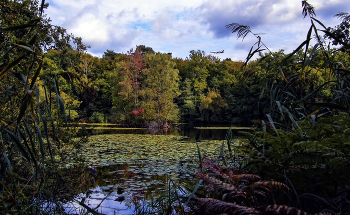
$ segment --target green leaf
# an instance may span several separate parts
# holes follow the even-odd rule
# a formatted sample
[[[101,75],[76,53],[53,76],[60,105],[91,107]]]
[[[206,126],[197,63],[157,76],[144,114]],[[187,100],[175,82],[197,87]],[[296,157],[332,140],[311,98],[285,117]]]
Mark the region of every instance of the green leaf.
[[[27,50],[31,52],[34,52],[30,47],[28,44],[22,43],[16,43],[18,44],[12,43],[14,45],[22,48]]]
[[[264,120],[262,120],[263,132],[266,132],[266,124]]]
[[[306,44],[308,44],[309,41],[307,40],[305,40],[302,44],[297,47],[297,49],[296,49],[284,59],[282,60],[281,64],[283,64],[289,59],[296,53]]]
[[[302,100],[304,100],[310,96],[317,92],[324,86],[328,84],[333,82],[336,83],[336,81],[329,81],[325,83],[316,88],[314,91],[304,97]]]
[[[311,115],[312,123],[314,129],[316,125],[316,115]]]
[[[43,143],[42,136],[39,128],[37,124],[36,123],[35,121],[37,132],[38,138],[40,150],[41,152],[42,164],[44,167],[45,153]]]
[[[28,151],[31,158],[34,164],[37,165],[37,163],[35,157],[34,157],[32,152],[28,144],[26,134],[25,136],[25,132],[22,132],[20,128],[19,128],[17,124],[17,129],[19,132],[23,140],[27,150]],[[31,168],[33,169],[33,167],[31,164]]]
[[[273,129],[279,138],[279,133],[278,133],[273,121],[272,118],[270,114],[266,114],[271,125]]]
[[[323,27],[325,28],[323,29],[327,29],[327,27],[321,22],[313,17],[310,18],[315,21],[321,25]]]
[[[33,95],[33,92],[30,90],[28,90],[26,95],[25,96],[22,100],[21,109],[20,107],[20,112],[17,119],[17,123],[18,125],[24,115],[27,109],[29,103]]]
[[[276,101],[278,107],[281,113],[281,114],[283,117],[284,119],[284,115],[282,110],[281,103],[278,101]]]
[[[64,104],[62,99],[59,94],[59,90],[58,85],[55,79],[54,80],[56,93],[58,106],[60,107],[61,111],[62,114],[66,123],[67,128],[68,127],[67,118],[66,116]]]
[[[16,59],[9,64],[8,64],[6,68],[3,69],[0,73],[0,81],[4,78],[8,71],[14,67],[15,65],[19,64],[19,63],[25,56],[23,52],[16,58]]]
[[[51,146],[49,138],[48,130],[47,126],[47,122],[43,115],[40,113],[40,112],[39,110],[39,114],[44,125],[45,135],[46,135],[47,143],[49,151],[51,158],[52,160],[53,158],[52,152],[51,150]]]
[[[227,166],[227,163],[225,157],[224,153],[225,155],[224,150],[224,143],[223,141],[221,148],[221,150],[220,155],[221,155],[224,166]]]
[[[303,64],[302,71],[304,71],[304,69],[307,65],[308,61],[307,56],[307,51],[309,47],[309,44],[311,39],[311,35],[313,27],[314,26],[311,26],[308,32],[306,40],[307,41],[306,44],[304,53]]]
[[[17,30],[26,28],[31,27],[37,24],[40,20],[41,19],[33,19],[26,23],[21,25],[6,27],[8,28],[0,28],[0,32],[6,32],[15,31]]]
[[[226,139],[225,137],[227,143],[229,152],[230,158],[232,158],[232,151],[230,143],[230,141],[232,138],[232,131],[231,126],[226,135]]]
[[[188,199],[185,204],[187,205],[198,189],[203,181],[204,180],[199,180],[196,185],[190,196],[189,195]]]
[[[62,99],[57,93],[57,98],[59,105],[59,106],[61,110],[61,112],[63,116],[66,123],[67,128],[68,127],[67,118],[66,116],[64,104]]]
[[[289,117],[293,124],[296,128],[297,129],[299,130],[300,135],[302,135],[302,131],[300,127],[296,121],[294,116],[288,109],[283,106],[282,105],[282,109],[286,112],[287,112]]]
[[[344,46],[344,47],[349,48],[350,48],[350,45],[344,42],[340,39],[334,34],[333,33],[328,31],[329,30],[320,30],[323,32],[329,37],[333,39]]]
[[[26,79],[24,75],[23,74],[11,71],[10,74],[19,80],[24,83],[26,83]]]
[[[308,64],[310,61],[311,63],[314,58],[315,57],[316,57],[319,52],[318,50],[317,52],[317,49],[319,45],[317,42],[313,48],[308,58],[305,60],[305,64]]]
[[[13,87],[14,86],[9,86],[6,91],[4,101],[5,104],[7,100],[10,92]]]
[[[11,175],[12,176],[13,176],[13,172],[11,163],[10,162],[6,153],[4,151],[3,156],[4,154],[4,159],[8,165]]]
[[[0,62],[2,58],[3,60],[15,47],[14,46],[12,47],[8,50],[7,51],[5,54],[0,57]]]
[[[38,37],[37,37],[36,33],[29,41],[28,43],[29,45],[33,45],[36,41]]]
[[[33,139],[32,134],[25,120],[23,118],[22,121],[24,122],[26,129],[27,134],[28,132],[30,142],[31,142],[32,149],[35,157],[37,156],[37,154],[35,148]]]
[[[30,161],[30,159],[25,149],[16,135],[15,135],[10,131],[6,129],[4,130],[8,133],[15,144],[16,146],[23,156],[24,157],[29,161]]]
[[[42,66],[42,62],[44,61],[41,60],[37,69],[37,70],[32,79],[32,81],[29,89],[31,90],[33,87],[36,81],[36,80],[40,73]]]

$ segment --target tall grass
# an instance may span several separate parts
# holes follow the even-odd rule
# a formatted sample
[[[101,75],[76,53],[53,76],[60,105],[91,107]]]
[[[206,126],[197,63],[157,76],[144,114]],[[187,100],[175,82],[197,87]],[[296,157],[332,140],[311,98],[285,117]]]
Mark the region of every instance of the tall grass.
[[[45,1],[42,0],[39,9],[39,17],[22,24],[0,28],[0,32],[7,35],[13,35],[17,32],[25,32],[24,36],[10,46],[8,50],[1,54],[0,77],[1,88],[3,92],[0,96],[0,117],[1,121],[0,130],[0,208],[1,213],[8,214],[51,214],[64,212],[63,202],[68,200],[78,191],[76,185],[82,181],[71,181],[69,177],[72,173],[85,175],[84,168],[78,168],[67,170],[60,169],[60,163],[56,158],[63,154],[62,150],[64,141],[72,143],[72,136],[66,134],[73,132],[68,127],[64,104],[60,95],[60,91],[57,81],[57,76],[41,76],[44,53],[40,45],[45,42],[37,38],[45,38],[45,35],[39,35],[41,26],[42,16]],[[63,170],[69,176],[63,177]],[[53,109],[58,110],[55,115]],[[85,180],[91,178],[84,176]],[[4,43],[1,47],[7,47]],[[43,89],[39,91],[39,85]],[[54,99],[58,104],[53,103]]]
[[[192,209],[192,214],[282,214],[320,214],[350,214],[349,193],[350,162],[349,129],[350,124],[349,81],[350,70],[347,64],[349,56],[337,49],[330,49],[323,38],[325,36],[340,43],[344,47],[349,49],[350,45],[334,34],[316,17],[314,7],[304,0],[302,13],[304,17],[309,16],[311,23],[305,40],[291,53],[278,62],[278,56],[271,52],[272,60],[267,66],[266,73],[279,71],[285,84],[271,84],[274,80],[265,79],[262,84],[260,98],[267,97],[270,101],[269,113],[262,119],[255,122],[257,129],[253,132],[242,132],[247,141],[242,141],[240,145],[233,144],[233,138],[230,129],[222,146],[221,160],[214,161],[200,157],[200,170],[196,175],[200,183],[205,182],[202,188],[208,191],[204,199],[198,191],[198,186],[184,198]],[[251,49],[242,70],[254,56],[265,50],[269,50],[263,42],[261,37],[254,34],[258,40]],[[233,33],[237,33],[239,38],[243,38],[252,32],[250,27],[233,23],[227,26]],[[312,80],[310,73],[312,69],[324,72],[328,79],[316,86],[310,87]],[[319,93],[327,88],[329,93],[326,101],[319,101]],[[311,47],[311,41],[314,35],[316,42],[315,46]],[[268,58],[262,56],[257,63],[262,63]],[[317,58],[323,58],[324,64],[316,63]],[[286,77],[286,68],[293,74]],[[344,56],[343,61],[339,61],[338,55]],[[294,56],[302,53],[300,60]],[[250,77],[241,77],[243,82]],[[272,66],[277,63],[277,68]],[[241,174],[249,172],[253,174]]]

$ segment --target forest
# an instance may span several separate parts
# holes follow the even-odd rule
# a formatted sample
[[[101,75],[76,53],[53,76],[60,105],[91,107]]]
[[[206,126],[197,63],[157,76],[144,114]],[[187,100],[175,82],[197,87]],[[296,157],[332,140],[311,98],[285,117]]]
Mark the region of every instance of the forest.
[[[127,126],[135,125],[140,126],[151,126],[151,122],[158,126],[179,122],[190,123],[222,123],[246,126],[253,126],[252,120],[260,119],[268,113],[270,107],[269,94],[267,90],[261,95],[263,87],[270,86],[277,89],[289,83],[292,91],[296,93],[297,99],[301,99],[307,94],[331,79],[324,69],[319,69],[325,63],[326,57],[321,53],[315,55],[307,73],[298,63],[305,54],[310,54],[312,47],[307,50],[299,50],[281,68],[279,64],[286,56],[283,50],[261,54],[256,59],[248,62],[234,62],[229,59],[222,60],[199,50],[191,50],[187,59],[172,58],[171,53],[162,53],[156,52],[150,47],[142,45],[130,49],[127,53],[116,53],[112,50],[106,50],[102,58],[94,57],[87,53],[89,46],[83,43],[81,39],[68,34],[62,27],[50,25],[46,19],[40,36],[46,39],[42,43],[44,53],[42,61],[42,69],[38,76],[37,85],[40,91],[54,85],[46,78],[55,77],[69,122],[104,122],[121,123]],[[318,101],[329,102],[334,96],[331,83],[317,93]],[[348,66],[347,54],[330,49],[327,54],[333,55],[335,61],[343,62],[344,67]],[[13,76],[7,76],[4,81],[9,82],[8,86],[14,86],[21,83],[19,73],[16,80]],[[50,108],[57,112],[56,107],[52,105],[55,92],[49,97]],[[39,103],[45,103],[45,98],[43,94],[39,99]],[[8,44],[2,43],[3,49],[8,48]],[[7,39],[15,40],[19,35]],[[304,81],[297,79],[304,75]],[[7,90],[3,86],[1,91]],[[11,41],[15,44],[19,41]]]
[[[325,55],[318,54],[310,65],[307,73],[303,74],[301,65],[294,68],[282,67],[283,77],[280,72],[279,63],[287,55],[281,50],[276,53],[261,54],[256,60],[251,61],[242,69],[244,62],[234,62],[229,59],[221,60],[200,50],[192,50],[186,59],[171,58],[171,53],[155,53],[152,48],[141,45],[123,54],[108,50],[104,54],[102,58],[94,57],[84,51],[75,50],[71,47],[62,50],[56,49],[49,49],[44,56],[40,77],[56,76],[62,98],[65,104],[66,114],[70,122],[105,122],[122,123],[126,125],[151,126],[151,122],[159,126],[178,122],[193,123],[203,122],[210,123],[223,123],[247,126],[252,126],[251,120],[263,118],[268,112],[270,105],[268,91],[261,95],[262,88],[273,84],[273,88],[278,88],[290,82],[291,89],[299,100],[319,86],[330,80],[329,75],[320,68],[326,60]],[[335,96],[331,91],[332,85],[330,84],[317,93],[318,101],[328,102]],[[334,56],[334,60],[344,62],[344,67],[349,66],[346,53],[338,52]],[[302,57],[305,51],[301,50],[286,62],[286,64],[296,64]],[[328,54],[332,54],[336,50],[327,50]],[[297,80],[299,76],[304,76],[304,80]],[[307,51],[308,55],[312,50],[312,46]],[[43,86],[38,82],[39,91]],[[261,59],[265,59],[263,63],[258,63]],[[38,102],[44,102],[43,96]]]
[[[310,19],[311,25],[305,40],[291,53],[262,51],[268,49],[259,37],[244,61],[235,62],[230,59],[221,59],[194,48],[185,59],[173,58],[171,53],[160,53],[145,44],[130,48],[126,53],[117,53],[107,49],[101,58],[88,54],[89,45],[84,43],[82,38],[70,34],[62,27],[52,25],[44,12],[49,5],[44,0],[1,1],[0,56],[0,140],[1,144],[0,169],[0,210],[7,214],[52,214],[53,210],[64,213],[63,202],[74,201],[89,213],[101,214],[74,197],[90,185],[95,163],[117,157],[146,156],[137,154],[138,149],[120,149],[121,145],[141,145],[148,141],[154,145],[161,143],[160,137],[155,136],[135,144],[129,144],[134,140],[129,135],[125,141],[115,137],[113,144],[105,137],[92,142],[82,127],[78,132],[71,123],[117,123],[127,127],[164,128],[179,123],[201,123],[239,125],[254,128],[249,132],[241,132],[239,138],[233,136],[230,128],[223,142],[184,144],[183,138],[174,140],[167,136],[168,145],[191,149],[191,156],[186,159],[176,158],[182,162],[195,163],[199,168],[194,172],[189,173],[193,179],[168,181],[167,192],[146,207],[135,204],[138,214],[198,214],[282,214],[346,214],[350,212],[349,198],[350,156],[349,116],[350,112],[349,94],[350,38],[349,30],[350,14],[342,12],[334,15],[341,20],[339,26],[327,27],[317,18],[314,7],[306,1],[302,1],[302,15]],[[225,26],[240,39],[253,33],[249,26],[233,23]],[[162,141],[161,149],[148,149],[160,153],[156,159],[166,157],[166,151],[173,157],[183,151],[172,153]],[[202,148],[215,148],[211,153],[217,153],[216,159],[205,157]],[[188,188],[188,195],[180,197],[177,190]]]

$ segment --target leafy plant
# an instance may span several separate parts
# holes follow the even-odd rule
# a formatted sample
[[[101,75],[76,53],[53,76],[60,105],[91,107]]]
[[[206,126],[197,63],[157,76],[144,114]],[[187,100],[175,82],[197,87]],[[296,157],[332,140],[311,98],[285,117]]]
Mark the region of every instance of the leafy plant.
[[[270,102],[268,114],[260,121],[254,123],[259,126],[254,133],[241,132],[246,136],[248,141],[242,142],[242,146],[229,151],[230,155],[222,158],[236,159],[240,158],[239,162],[241,171],[247,170],[269,180],[273,179],[282,182],[293,188],[293,202],[291,206],[301,208],[308,212],[313,213],[329,210],[345,213],[349,213],[350,205],[343,199],[349,196],[349,184],[347,180],[350,168],[349,157],[349,151],[347,135],[349,123],[348,119],[350,107],[348,100],[349,96],[348,85],[349,66],[347,60],[348,56],[342,59],[343,52],[336,49],[329,49],[320,36],[321,33],[345,47],[349,46],[340,36],[334,34],[315,18],[316,14],[313,6],[306,1],[302,1],[304,19],[309,14],[311,23],[306,40],[296,49],[280,61],[276,55],[272,53],[272,61],[266,55],[259,60],[260,67],[267,59],[266,78],[262,84],[260,98],[268,98]],[[228,26],[234,32],[238,32],[238,37],[244,37],[251,32],[250,28],[235,23]],[[277,63],[277,69],[284,80],[283,84],[268,78],[268,73],[276,72],[271,67],[272,63]],[[246,63],[251,59],[253,55],[261,52],[259,36],[258,48],[250,51]],[[324,77],[329,77],[319,82],[314,82],[313,74],[322,72]],[[314,32],[317,43],[314,47],[310,47],[310,42]],[[325,62],[323,64],[315,63],[321,59]],[[248,81],[251,77],[247,77],[244,81]],[[233,160],[232,164],[236,164],[237,160]],[[322,29],[320,31],[316,25]]]
[[[42,15],[47,4],[42,0],[40,5],[35,1],[7,1],[1,4],[2,10],[0,51],[1,55],[0,73],[1,91],[0,115],[1,119],[0,132],[0,140],[1,144],[0,151],[0,212],[8,214],[28,213],[33,214],[46,213],[50,214],[62,207],[64,199],[72,198],[78,190],[71,187],[75,185],[62,179],[63,172],[56,159],[63,149],[63,145],[68,143],[73,136],[62,135],[63,131],[70,134],[71,130],[67,127],[67,118],[64,104],[57,80],[59,76],[51,74],[47,75],[42,72],[44,50],[49,46],[59,48],[64,45],[63,40],[58,44],[59,38],[51,37],[51,33],[59,33],[63,36],[67,36],[66,46],[70,47],[69,43],[71,36],[66,34],[65,30],[49,24],[49,20]],[[83,164],[74,170],[82,174]],[[80,40],[73,37],[75,42]],[[66,180],[70,177],[69,172]]]

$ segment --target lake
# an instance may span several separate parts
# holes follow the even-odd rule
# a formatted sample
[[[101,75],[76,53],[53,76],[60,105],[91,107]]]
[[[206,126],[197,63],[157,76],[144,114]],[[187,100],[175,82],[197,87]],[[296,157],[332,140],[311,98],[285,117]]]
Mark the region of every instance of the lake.
[[[166,130],[156,130],[140,128],[121,128],[116,125],[95,125],[90,126],[86,125],[87,131],[91,134],[89,143],[84,147],[71,153],[72,156],[78,153],[84,156],[87,160],[87,166],[90,167],[93,163],[97,170],[96,176],[89,172],[92,181],[87,181],[89,189],[79,195],[76,199],[81,202],[84,198],[84,203],[92,208],[98,207],[98,211],[107,214],[134,214],[135,210],[134,206],[135,202],[148,199],[158,198],[167,186],[168,181],[185,181],[190,185],[195,186],[195,182],[192,177],[191,173],[194,174],[198,169],[198,152],[195,140],[197,141],[202,156],[212,157],[217,158],[220,152],[223,141],[227,133],[228,127],[205,127],[205,125],[180,125],[175,128]],[[76,213],[76,210],[83,210],[77,203],[70,203],[66,205],[66,212]],[[71,168],[75,164],[67,159],[66,168]],[[238,137],[237,130],[233,130],[233,134]]]
[[[91,124],[85,123],[87,124],[79,124],[79,126],[84,126],[88,130],[90,135],[105,134],[142,134],[165,135],[172,135],[188,137],[191,140],[198,140],[196,141],[205,140],[224,140],[230,126],[226,124],[213,126],[210,124],[177,124],[170,129],[149,129],[145,128],[123,127],[118,124],[101,124],[97,123]],[[232,132],[234,136],[241,136],[237,133],[240,131],[246,131],[250,129],[249,127],[235,127],[234,125]]]

